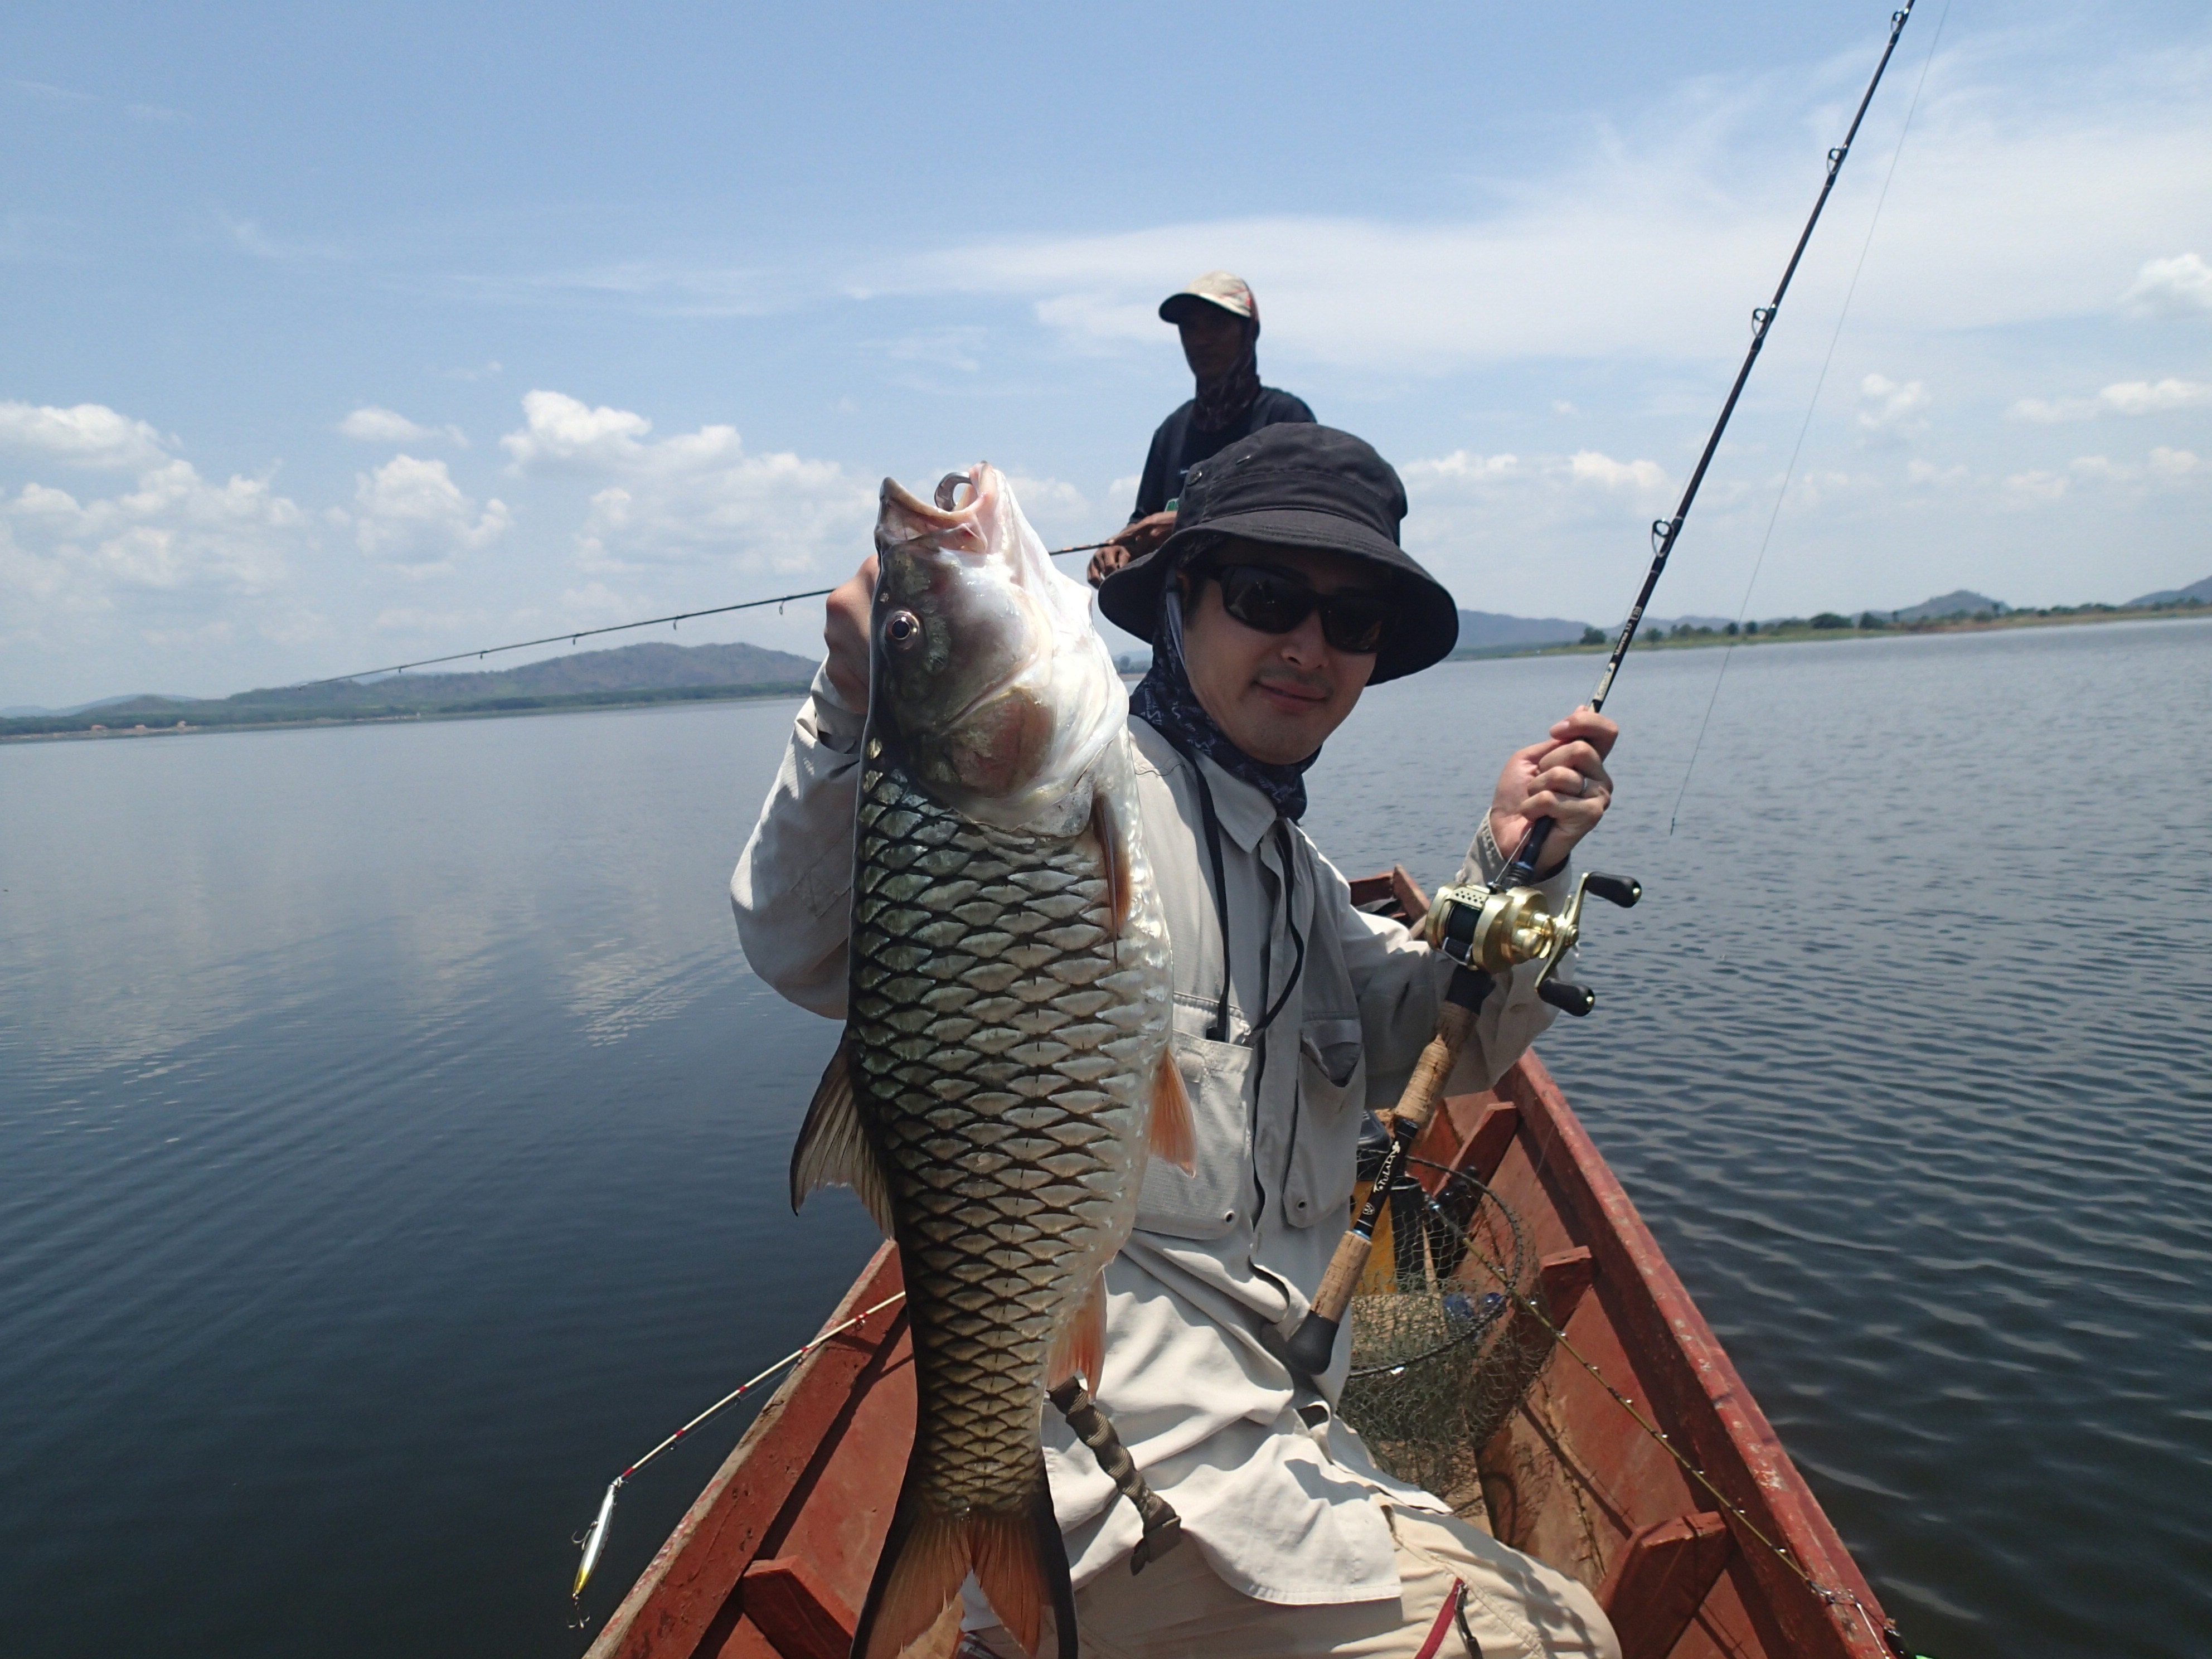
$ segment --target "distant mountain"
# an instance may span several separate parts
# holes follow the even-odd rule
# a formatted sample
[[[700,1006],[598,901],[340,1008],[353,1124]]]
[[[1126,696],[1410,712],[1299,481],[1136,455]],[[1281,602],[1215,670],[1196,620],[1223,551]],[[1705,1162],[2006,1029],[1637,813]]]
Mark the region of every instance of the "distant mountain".
[[[2183,588],[2159,591],[2139,597],[2128,602],[2128,608],[2148,607],[2179,603],[2193,599],[2212,605],[2212,575]]]
[[[502,671],[432,674],[398,673],[369,681],[347,680],[318,685],[263,688],[221,699],[193,700],[151,696],[111,699],[66,713],[29,715],[10,731],[85,730],[94,715],[114,729],[138,722],[150,726],[251,725],[326,718],[375,718],[416,714],[513,712],[562,706],[586,707],[634,701],[685,701],[744,692],[750,688],[803,690],[812,679],[817,663],[806,657],[743,643],[681,647],[662,642],[564,655]]]
[[[1576,621],[1553,617],[1534,618],[1462,610],[1458,612],[1460,629],[1457,647],[1462,650],[1577,642],[1589,624]]]
[[[1664,629],[1670,631],[1683,628],[1696,629],[1702,628],[1721,630],[1725,629],[1735,618],[1717,616],[1686,615],[1681,617],[1665,618],[1646,616],[1642,622],[1638,631]]]
[[[2007,615],[2013,608],[2005,603],[1970,590],[1960,589],[1931,598],[1917,605],[1889,613],[1890,620],[1905,622],[1929,620],[1954,616]]]
[[[236,695],[228,703],[348,707],[365,703],[415,708],[514,697],[560,697],[590,693],[650,692],[686,688],[802,684],[811,680],[817,664],[803,656],[742,643],[682,646],[656,642],[560,656],[510,669],[488,672],[395,674],[365,683],[353,680],[314,687],[267,688]]]
[[[162,694],[127,694],[59,708],[26,705],[0,708],[0,718],[58,717],[74,715],[124,704],[179,701]]]

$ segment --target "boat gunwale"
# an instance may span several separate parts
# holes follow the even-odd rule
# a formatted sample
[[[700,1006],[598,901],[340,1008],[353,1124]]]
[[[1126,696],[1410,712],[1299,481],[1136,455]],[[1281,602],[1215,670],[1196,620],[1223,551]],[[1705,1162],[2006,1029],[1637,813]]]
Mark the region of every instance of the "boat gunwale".
[[[1606,1310],[1626,1352],[1652,1355],[1657,1363],[1635,1366],[1640,1381],[1666,1391],[1668,1418],[1690,1434],[1690,1459],[1820,1586],[1837,1598],[1827,1601],[1756,1540],[1739,1536],[1739,1548],[1785,1632],[1802,1643],[1808,1616],[1840,1637],[1852,1659],[1889,1659],[1880,1601],[1736,1368],[1549,1071],[1532,1050],[1521,1057],[1497,1085],[1496,1093],[1520,1111],[1515,1137],[1523,1142],[1539,1179],[1554,1180],[1575,1207],[1580,1240],[1592,1249]],[[1550,1364],[1574,1365],[1573,1357],[1560,1353]]]

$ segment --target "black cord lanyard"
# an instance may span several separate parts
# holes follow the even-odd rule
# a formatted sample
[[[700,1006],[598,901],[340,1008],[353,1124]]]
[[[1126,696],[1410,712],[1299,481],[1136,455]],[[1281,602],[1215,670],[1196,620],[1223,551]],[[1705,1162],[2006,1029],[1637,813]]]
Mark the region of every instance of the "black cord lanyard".
[[[1202,827],[1207,847],[1223,959],[1221,985],[1207,1036],[1212,1040],[1227,1042],[1231,988],[1229,918],[1222,832],[1212,790],[1196,756],[1172,734],[1162,732],[1187,762],[1198,793]],[[1277,998],[1248,1034],[1248,1040],[1259,1038],[1279,1015],[1303,975],[1307,943],[1295,923],[1292,902],[1295,888],[1295,861],[1287,821],[1278,816],[1275,825],[1283,869],[1284,919],[1294,946],[1294,963],[1291,975]]]

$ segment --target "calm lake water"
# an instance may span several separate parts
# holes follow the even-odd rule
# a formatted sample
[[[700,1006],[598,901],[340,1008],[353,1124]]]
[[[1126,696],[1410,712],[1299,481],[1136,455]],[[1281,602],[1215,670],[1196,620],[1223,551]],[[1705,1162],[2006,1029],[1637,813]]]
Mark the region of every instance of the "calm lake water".
[[[856,1203],[829,1194],[793,1218],[783,1194],[790,1138],[836,1032],[766,992],[738,955],[724,884],[786,737],[790,703],[4,749],[0,766],[0,1647],[25,1655],[568,1656],[587,1638],[566,1627],[572,1544],[611,1475],[736,1380],[805,1339],[874,1244]],[[1735,653],[1674,833],[1668,818],[1721,654],[1657,652],[1632,659],[1618,690],[1620,802],[1592,858],[1644,881],[1644,906],[1597,915],[1582,970],[1601,1005],[1540,1046],[1908,1638],[1941,1656],[2212,1653],[2212,622],[1764,647]],[[1348,872],[1405,862],[1427,883],[1449,873],[1503,756],[1587,693],[1591,659],[1457,664],[1373,693],[1316,770],[1309,829]],[[742,1428],[734,1413],[629,1487],[589,1607],[610,1609]]]

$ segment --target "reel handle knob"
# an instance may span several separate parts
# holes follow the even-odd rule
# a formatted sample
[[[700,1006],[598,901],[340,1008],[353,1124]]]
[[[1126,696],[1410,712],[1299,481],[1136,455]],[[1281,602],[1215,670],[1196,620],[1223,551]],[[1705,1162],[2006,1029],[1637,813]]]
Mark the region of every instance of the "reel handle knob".
[[[1553,978],[1546,980],[1538,986],[1538,995],[1549,1005],[1576,1018],[1585,1017],[1594,1009],[1595,1000],[1595,993],[1588,988]]]
[[[1632,908],[1644,896],[1640,883],[1631,878],[1591,872],[1587,877],[1584,884],[1588,891],[1620,908]]]

